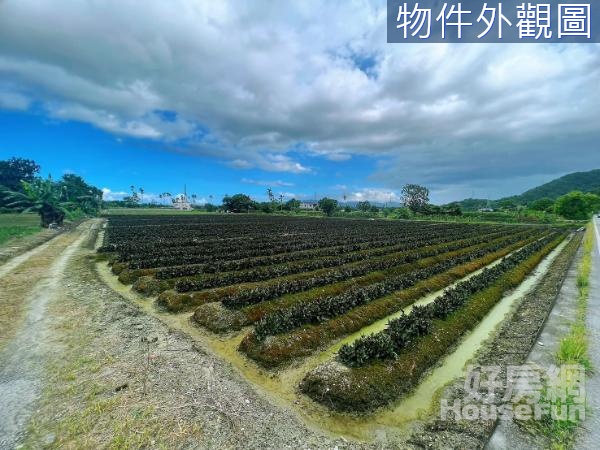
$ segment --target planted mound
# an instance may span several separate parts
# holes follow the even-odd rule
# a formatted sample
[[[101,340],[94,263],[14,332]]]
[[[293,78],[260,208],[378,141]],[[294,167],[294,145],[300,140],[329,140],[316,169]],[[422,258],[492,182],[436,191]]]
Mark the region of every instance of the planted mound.
[[[454,267],[447,271],[417,283],[413,286],[355,308],[347,313],[341,315],[317,325],[308,325],[290,332],[267,337],[259,340],[254,332],[249,333],[241,342],[239,349],[265,367],[276,367],[293,359],[309,355],[317,349],[328,345],[334,340],[357,331],[398,311],[431,292],[439,290],[523,246],[523,242],[517,243],[464,264]]]
[[[262,319],[256,326],[255,333],[259,339],[269,336],[286,332],[305,324],[317,324],[345,313],[356,307],[390,294],[395,291],[405,289],[425,279],[448,270],[453,267],[478,258],[513,243],[513,239],[499,241],[495,244],[475,249],[424,268],[409,273],[405,273],[386,277],[383,281],[366,286],[353,287],[348,291],[336,296],[319,299],[316,301],[301,303],[290,308],[279,311]]]
[[[346,411],[369,411],[394,401],[414,388],[427,370],[436,364],[460,339],[465,333],[474,328],[508,291],[518,286],[549,252],[561,243],[562,235],[550,242],[544,242],[541,250],[539,244],[533,244],[507,258],[496,271],[492,269],[443,294],[435,302],[435,307],[416,309],[415,313],[392,324],[392,329],[388,328],[380,333],[359,340],[355,345],[343,348],[339,360],[324,364],[305,376],[300,386],[301,390],[315,400],[337,410]],[[346,361],[351,367],[342,364],[342,360]]]
[[[436,240],[432,240],[426,248],[420,247],[421,243],[407,242],[389,247],[369,249],[328,257],[314,257],[284,264],[273,264],[262,267],[254,267],[247,269],[221,273],[214,275],[201,274],[195,277],[189,277],[178,280],[175,284],[175,289],[182,293],[247,282],[253,282],[272,279],[294,274],[308,272],[333,267],[338,267],[355,262],[363,262],[357,268],[362,268],[362,272],[378,270],[405,262],[415,261],[421,258],[443,252],[457,249],[498,238],[496,233],[491,235],[486,235],[435,245]],[[231,304],[231,299],[226,299],[228,306],[238,306]],[[415,245],[420,245],[415,250]]]
[[[358,253],[367,250],[369,256],[378,256],[399,251],[418,248],[422,246],[425,239],[429,239],[429,245],[435,245],[446,242],[452,241],[458,236],[462,236],[463,239],[486,236],[491,239],[504,235],[515,233],[512,229],[506,227],[499,229],[481,230],[475,229],[459,234],[454,232],[441,235],[428,231],[418,236],[407,236],[398,243],[399,237],[388,237],[371,241],[337,246],[326,247],[294,252],[283,253],[267,256],[228,260],[222,260],[211,263],[168,267],[158,269],[156,275],[157,279],[165,279],[225,272],[235,271],[292,262],[302,260]]]
[[[419,249],[402,255],[400,260],[413,260],[417,257],[421,257],[418,261],[408,264],[402,264],[382,272],[374,272],[346,281],[344,280],[321,287],[314,288],[298,293],[293,293],[271,301],[267,301],[245,307],[238,310],[230,309],[231,315],[236,317],[232,322],[237,329],[251,324],[272,314],[290,307],[296,304],[305,304],[310,301],[317,302],[357,289],[361,286],[365,286],[383,281],[391,277],[396,277],[401,274],[408,278],[409,274],[444,261],[449,261],[459,255],[466,254],[483,247],[488,248],[493,244],[508,243],[530,234],[530,233],[496,239],[487,244],[480,244],[464,248],[460,246],[467,244],[470,240],[464,240],[429,249]],[[216,332],[226,331],[217,327],[206,317],[200,311],[207,306],[200,306],[196,315],[198,324]],[[240,312],[246,320],[240,321]],[[227,310],[222,312],[227,315]],[[238,286],[243,290],[244,286]],[[444,251],[448,253],[439,253]]]
[[[288,273],[308,269],[304,264],[320,264],[313,261],[322,258],[341,256],[347,257],[348,253],[365,251],[375,255],[416,248],[473,236],[516,233],[524,228],[492,225],[450,224],[423,224],[412,222],[330,220],[326,221],[298,218],[215,216],[178,217],[140,216],[113,216],[109,218],[101,252],[110,252],[115,274],[127,271],[122,278],[123,282],[131,283],[153,271],[158,279],[171,279],[197,275],[203,288],[248,280],[271,276],[268,270],[255,272],[259,266],[270,266],[305,260],[303,264],[272,270],[284,270]],[[247,274],[237,273],[220,277],[225,272],[234,272],[248,270]],[[333,260],[321,264],[338,264]]]
[[[455,250],[453,245],[443,245],[404,254],[395,255],[362,263],[356,263],[338,268],[308,273],[295,277],[277,279],[263,283],[259,283],[256,287],[232,290],[221,300],[226,307],[233,308],[239,308],[297,292],[306,291],[315,287],[322,286],[357,277],[363,276],[371,272],[380,271],[396,268],[404,272],[406,267],[413,267],[408,262],[413,261],[417,264],[427,265],[431,258],[438,256],[441,260],[451,256],[467,254],[496,245],[504,245],[508,242],[514,242],[524,238],[521,234],[495,239],[488,243],[477,243],[468,247],[459,246],[459,250]]]

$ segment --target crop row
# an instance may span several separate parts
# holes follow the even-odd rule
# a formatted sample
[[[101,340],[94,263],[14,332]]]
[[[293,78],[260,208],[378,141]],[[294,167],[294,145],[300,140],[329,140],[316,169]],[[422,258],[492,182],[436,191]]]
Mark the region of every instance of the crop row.
[[[373,233],[366,229],[348,233],[340,233],[329,235],[320,233],[313,236],[304,236],[297,238],[287,236],[279,240],[275,239],[248,240],[244,242],[219,242],[215,245],[209,246],[204,244],[176,249],[172,251],[165,251],[157,246],[151,253],[138,254],[132,253],[120,255],[119,261],[129,261],[129,267],[133,269],[139,269],[177,265],[188,265],[261,256],[267,256],[333,246],[382,241],[392,245],[406,241],[419,241],[426,244],[429,239],[446,235],[450,237],[463,235],[467,230],[455,227],[448,228],[439,226],[420,229],[403,230],[399,234]]]
[[[300,357],[306,356],[342,337],[356,332],[369,325],[392,315],[432,292],[442,290],[451,284],[538,239],[534,237],[514,243],[478,258],[453,267],[448,270],[421,281],[406,289],[400,290],[362,305],[317,325],[301,327],[286,333],[273,335],[266,339],[258,339],[254,331],[249,332],[241,342],[240,349],[250,357],[266,367],[275,367]],[[271,302],[262,303],[238,311],[259,319],[283,308],[278,305],[287,303],[288,296]],[[323,289],[330,295],[346,291],[355,282],[351,279],[341,290],[332,284]],[[194,315],[194,320],[200,323],[206,317],[202,317],[204,307],[199,307]],[[317,298],[321,295],[316,291],[312,298]],[[239,322],[240,316],[234,316],[233,319]],[[212,318],[217,322],[221,318],[217,316]]]
[[[365,233],[370,235],[381,234],[397,234],[416,229],[415,223],[406,223],[390,225],[378,223],[370,227],[366,227],[357,221],[343,224],[338,221],[292,220],[285,222],[259,222],[255,224],[250,223],[246,224],[240,223],[234,226],[228,226],[221,224],[203,225],[199,229],[197,224],[191,223],[158,227],[154,226],[115,226],[112,217],[109,223],[109,233],[105,238],[105,251],[118,251],[124,253],[154,253],[157,249],[153,244],[158,241],[161,245],[161,250],[172,247],[193,246],[203,243],[211,244],[226,243],[230,241],[250,241],[288,239],[299,237],[313,237],[318,234],[332,236],[342,234],[350,236],[359,233]],[[434,228],[430,223],[424,228]]]
[[[317,220],[310,219],[298,220],[289,219],[272,221],[263,219],[250,218],[248,223],[235,219],[227,226],[228,219],[222,218],[209,220],[203,217],[184,218],[180,220],[157,220],[162,225],[153,225],[154,221],[135,218],[110,218],[105,238],[105,244],[100,251],[116,253],[112,260],[126,264],[131,269],[142,269],[197,265],[192,269],[183,270],[179,275],[173,267],[174,277],[210,272],[210,265],[221,262],[248,258],[267,257],[304,251],[317,250],[328,247],[375,243],[390,245],[421,238],[425,244],[427,239],[436,236],[458,236],[476,232],[483,234],[499,230],[499,226],[483,225],[476,226],[461,224],[420,224],[412,222]],[[228,270],[217,267],[213,271]]]
[[[466,235],[455,230],[449,234],[440,229],[431,229],[419,234],[402,235],[373,239],[363,235],[354,239],[346,237],[342,238],[338,241],[334,241],[330,238],[314,239],[308,242],[278,244],[272,243],[249,247],[243,247],[239,245],[234,249],[221,249],[215,253],[193,249],[189,249],[178,255],[165,255],[155,258],[143,258],[136,261],[131,261],[125,266],[133,278],[149,270],[155,273],[159,270],[170,270],[176,277],[183,273],[201,270],[205,267],[209,268],[227,264],[236,265],[241,262],[242,266],[250,263],[250,267],[254,267],[253,262],[258,260],[259,265],[264,264],[268,265],[277,264],[277,260],[281,258],[289,258],[293,259],[298,255],[306,255],[304,259],[311,258],[313,252],[328,251],[342,247],[346,249],[356,246],[367,247],[373,249],[380,249],[381,254],[389,253],[387,249],[394,246],[404,249],[417,248],[434,242],[451,240]],[[125,267],[119,267],[123,263],[118,263],[113,266],[121,270]],[[465,234],[469,236],[480,234],[471,232]],[[157,279],[169,279],[162,274]],[[510,232],[504,229],[503,233]],[[179,264],[173,267],[173,263]]]
[[[236,289],[220,300],[227,308],[238,308],[293,293],[298,292],[364,275],[370,272],[389,269],[403,264],[412,258],[415,262],[428,253],[435,255],[447,251],[443,245],[438,248],[422,249],[423,255],[416,253],[395,255],[394,257],[381,259],[348,265],[313,273],[309,272],[296,277],[276,279],[260,284],[253,288]],[[471,248],[466,248],[463,252],[470,252]],[[484,248],[488,244],[479,244]]]
[[[477,258],[518,241],[523,238],[519,236],[512,236],[501,240],[492,245],[487,245],[469,252],[440,262],[431,266],[408,273],[404,273],[388,277],[383,281],[366,286],[357,286],[339,295],[319,299],[314,301],[297,304],[288,309],[278,311],[262,319],[255,328],[255,333],[259,339],[270,335],[282,333],[306,324],[316,324],[330,319],[346,312],[358,306],[389,294],[395,291],[405,289],[424,279],[445,271],[452,267]]]
[[[383,257],[378,260],[372,258],[364,265],[366,270],[380,270],[388,267],[387,264],[399,264],[412,261],[434,254],[430,247],[420,246],[421,251],[417,253],[405,252],[422,243],[420,242],[409,242],[391,246],[348,253],[339,256],[304,259],[297,262],[285,264],[276,264],[263,267],[222,273],[212,276],[200,276],[196,278],[187,278],[179,280],[175,285],[175,289],[179,292],[186,292],[199,290],[238,283],[261,281],[293,274],[312,271],[325,268],[336,267],[370,258]],[[480,235],[470,239],[462,239],[435,249],[435,251],[449,251],[493,239],[495,235]],[[434,245],[439,239],[431,239],[426,246]],[[443,242],[446,238],[438,238]]]
[[[438,362],[462,337],[466,332],[474,328],[503,297],[505,293],[518,286],[526,278],[545,256],[558,246],[566,235],[560,234],[549,241],[544,239],[542,248],[535,244],[524,249],[522,254],[516,257],[517,264],[509,267],[497,277],[492,277],[487,285],[475,285],[472,292],[462,299],[460,294],[439,304],[436,313],[440,317],[428,322],[419,317],[418,324],[411,322],[413,328],[406,337],[407,341],[396,355],[386,354],[387,350],[382,350],[382,358],[367,355],[364,363],[360,361],[362,355],[356,354],[358,367],[345,367],[332,361],[318,367],[306,375],[300,385],[301,390],[315,400],[335,409],[347,411],[368,411],[391,402],[415,387],[425,372]],[[405,321],[401,320],[397,325],[397,341],[402,343]],[[414,316],[425,310],[417,308]],[[347,356],[354,362],[355,356]],[[448,315],[444,312],[448,308]],[[431,310],[426,314],[432,314]]]
[[[386,329],[378,333],[365,336],[357,340],[351,345],[344,345],[340,350],[339,355],[342,362],[349,366],[356,367],[375,360],[393,359],[397,357],[400,352],[420,337],[430,332],[433,326],[433,321],[444,319],[465,304],[472,294],[484,289],[504,274],[515,267],[527,258],[547,245],[556,236],[547,236],[506,257],[498,264],[490,268],[486,268],[479,274],[448,289],[431,303],[421,307],[415,306],[410,313],[390,321]]]
[[[375,271],[356,277],[282,296],[262,302],[250,304],[238,309],[225,308],[214,303],[225,298],[237,289],[223,288],[207,291],[179,294],[172,291],[165,292],[159,296],[159,302],[171,311],[175,311],[192,306],[193,304],[200,305],[194,316],[197,322],[204,327],[216,332],[230,331],[251,324],[276,311],[284,309],[301,302],[314,301],[331,296],[338,295],[350,289],[375,283],[383,280],[387,277],[409,272],[433,265],[442,261],[474,250],[483,247],[472,238],[424,248],[415,249],[404,254],[405,261],[413,261],[382,271]],[[524,232],[519,242],[522,246],[526,241],[539,238],[539,233]],[[494,243],[494,239],[482,237],[480,243],[488,241],[488,245]],[[254,285],[239,285],[239,290],[245,290]],[[514,242],[513,238],[506,242]],[[280,279],[272,282],[279,283]]]
[[[157,279],[167,279],[198,275],[241,270],[308,259],[342,255],[368,250],[370,256],[377,256],[397,251],[413,249],[423,245],[422,241],[426,236],[410,236],[403,238],[393,238],[387,237],[383,239],[344,245],[323,247],[301,251],[275,254],[275,255],[216,261],[211,263],[164,267],[157,270],[155,275]],[[490,229],[487,233],[483,233],[479,230],[473,230],[462,234],[462,238],[466,239],[471,237],[484,235],[490,238],[500,235],[506,235],[515,232],[503,227],[498,229]],[[443,242],[454,240],[456,236],[453,232],[451,235],[446,234],[442,235],[432,234],[430,239],[426,245],[433,245]]]

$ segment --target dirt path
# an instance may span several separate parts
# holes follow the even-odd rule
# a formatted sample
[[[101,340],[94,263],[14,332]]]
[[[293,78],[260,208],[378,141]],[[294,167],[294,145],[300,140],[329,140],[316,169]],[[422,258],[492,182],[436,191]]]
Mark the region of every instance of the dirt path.
[[[44,358],[46,348],[47,321],[44,320],[48,301],[59,294],[63,280],[62,273],[66,264],[81,244],[89,235],[92,228],[99,223],[91,221],[81,225],[73,232],[46,243],[10,261],[0,268],[0,276],[3,287],[3,314],[23,315],[23,319],[14,337],[5,343],[4,349],[0,355],[0,397],[2,401],[0,412],[0,448],[11,448],[17,442],[30,415],[34,401],[40,396],[42,366],[38,363]],[[17,322],[17,318],[13,316],[13,322]],[[10,305],[7,311],[4,307]]]

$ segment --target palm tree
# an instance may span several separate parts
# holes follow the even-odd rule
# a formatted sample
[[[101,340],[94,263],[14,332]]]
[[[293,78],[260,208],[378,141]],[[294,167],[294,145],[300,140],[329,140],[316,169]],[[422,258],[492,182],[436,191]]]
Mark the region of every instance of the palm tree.
[[[192,194],[191,196],[192,200],[192,204],[195,204],[196,202],[197,196],[196,194]]]
[[[139,189],[141,201],[143,204],[143,196],[145,191],[144,190],[141,186]]]
[[[35,212],[39,214],[42,227],[47,228],[53,223],[60,227],[63,223],[64,219],[69,207],[74,206],[74,202],[67,202],[61,201],[62,189],[60,186],[53,182],[50,175],[47,180],[37,179],[31,182],[21,181],[23,192],[18,192],[5,190],[1,193],[8,202],[7,207],[19,207],[24,208],[22,212]]]

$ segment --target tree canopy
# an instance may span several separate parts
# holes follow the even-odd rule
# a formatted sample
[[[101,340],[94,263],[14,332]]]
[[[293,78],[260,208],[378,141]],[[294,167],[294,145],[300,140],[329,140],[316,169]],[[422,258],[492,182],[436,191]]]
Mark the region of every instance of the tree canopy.
[[[540,199],[536,200],[530,204],[530,208],[537,211],[545,211],[554,206],[554,201],[549,198],[545,197]]]
[[[370,211],[372,206],[370,202],[368,201],[361,201],[356,204],[356,208],[361,211],[366,212]]]
[[[11,191],[15,191],[22,192],[23,187],[20,181],[32,182],[39,172],[40,166],[35,161],[27,159],[14,157],[7,160],[0,161],[0,185]]]
[[[59,185],[61,189],[61,199],[65,201],[79,204],[79,206],[85,213],[92,214],[96,213],[99,209],[102,198],[102,191],[99,189],[86,183],[82,177],[74,174],[65,174],[59,182]]]
[[[403,204],[413,212],[419,212],[425,209],[429,202],[429,190],[425,187],[415,184],[406,184],[402,190],[402,198]]]
[[[21,181],[22,192],[5,190],[3,195],[9,207],[23,208],[23,212],[35,212],[39,214],[42,227],[49,227],[52,223],[61,226],[71,203],[61,200],[61,189],[59,184],[53,182],[50,176],[45,180],[37,178],[31,182]]]
[[[555,212],[560,215],[568,219],[577,220],[583,220],[588,219],[591,214],[600,209],[600,197],[594,194],[585,194],[579,191],[574,191],[558,198],[555,203]]]
[[[324,212],[327,216],[331,216],[334,213],[338,206],[338,204],[337,200],[325,197],[318,201],[318,206],[320,210]]]
[[[232,196],[225,196],[223,199],[223,208],[227,211],[233,212],[235,213],[246,212],[257,209],[257,204],[249,196],[245,194],[240,193]]]
[[[42,226],[47,227],[53,223],[60,226],[68,213],[82,212],[89,215],[96,215],[101,207],[102,199],[102,190],[86,183],[81,176],[73,174],[64,175],[60,181],[55,182],[49,175],[47,179],[38,178],[40,167],[35,161],[26,159],[13,157],[7,160],[0,161],[0,205],[16,211],[31,212],[37,212],[40,216]]]

